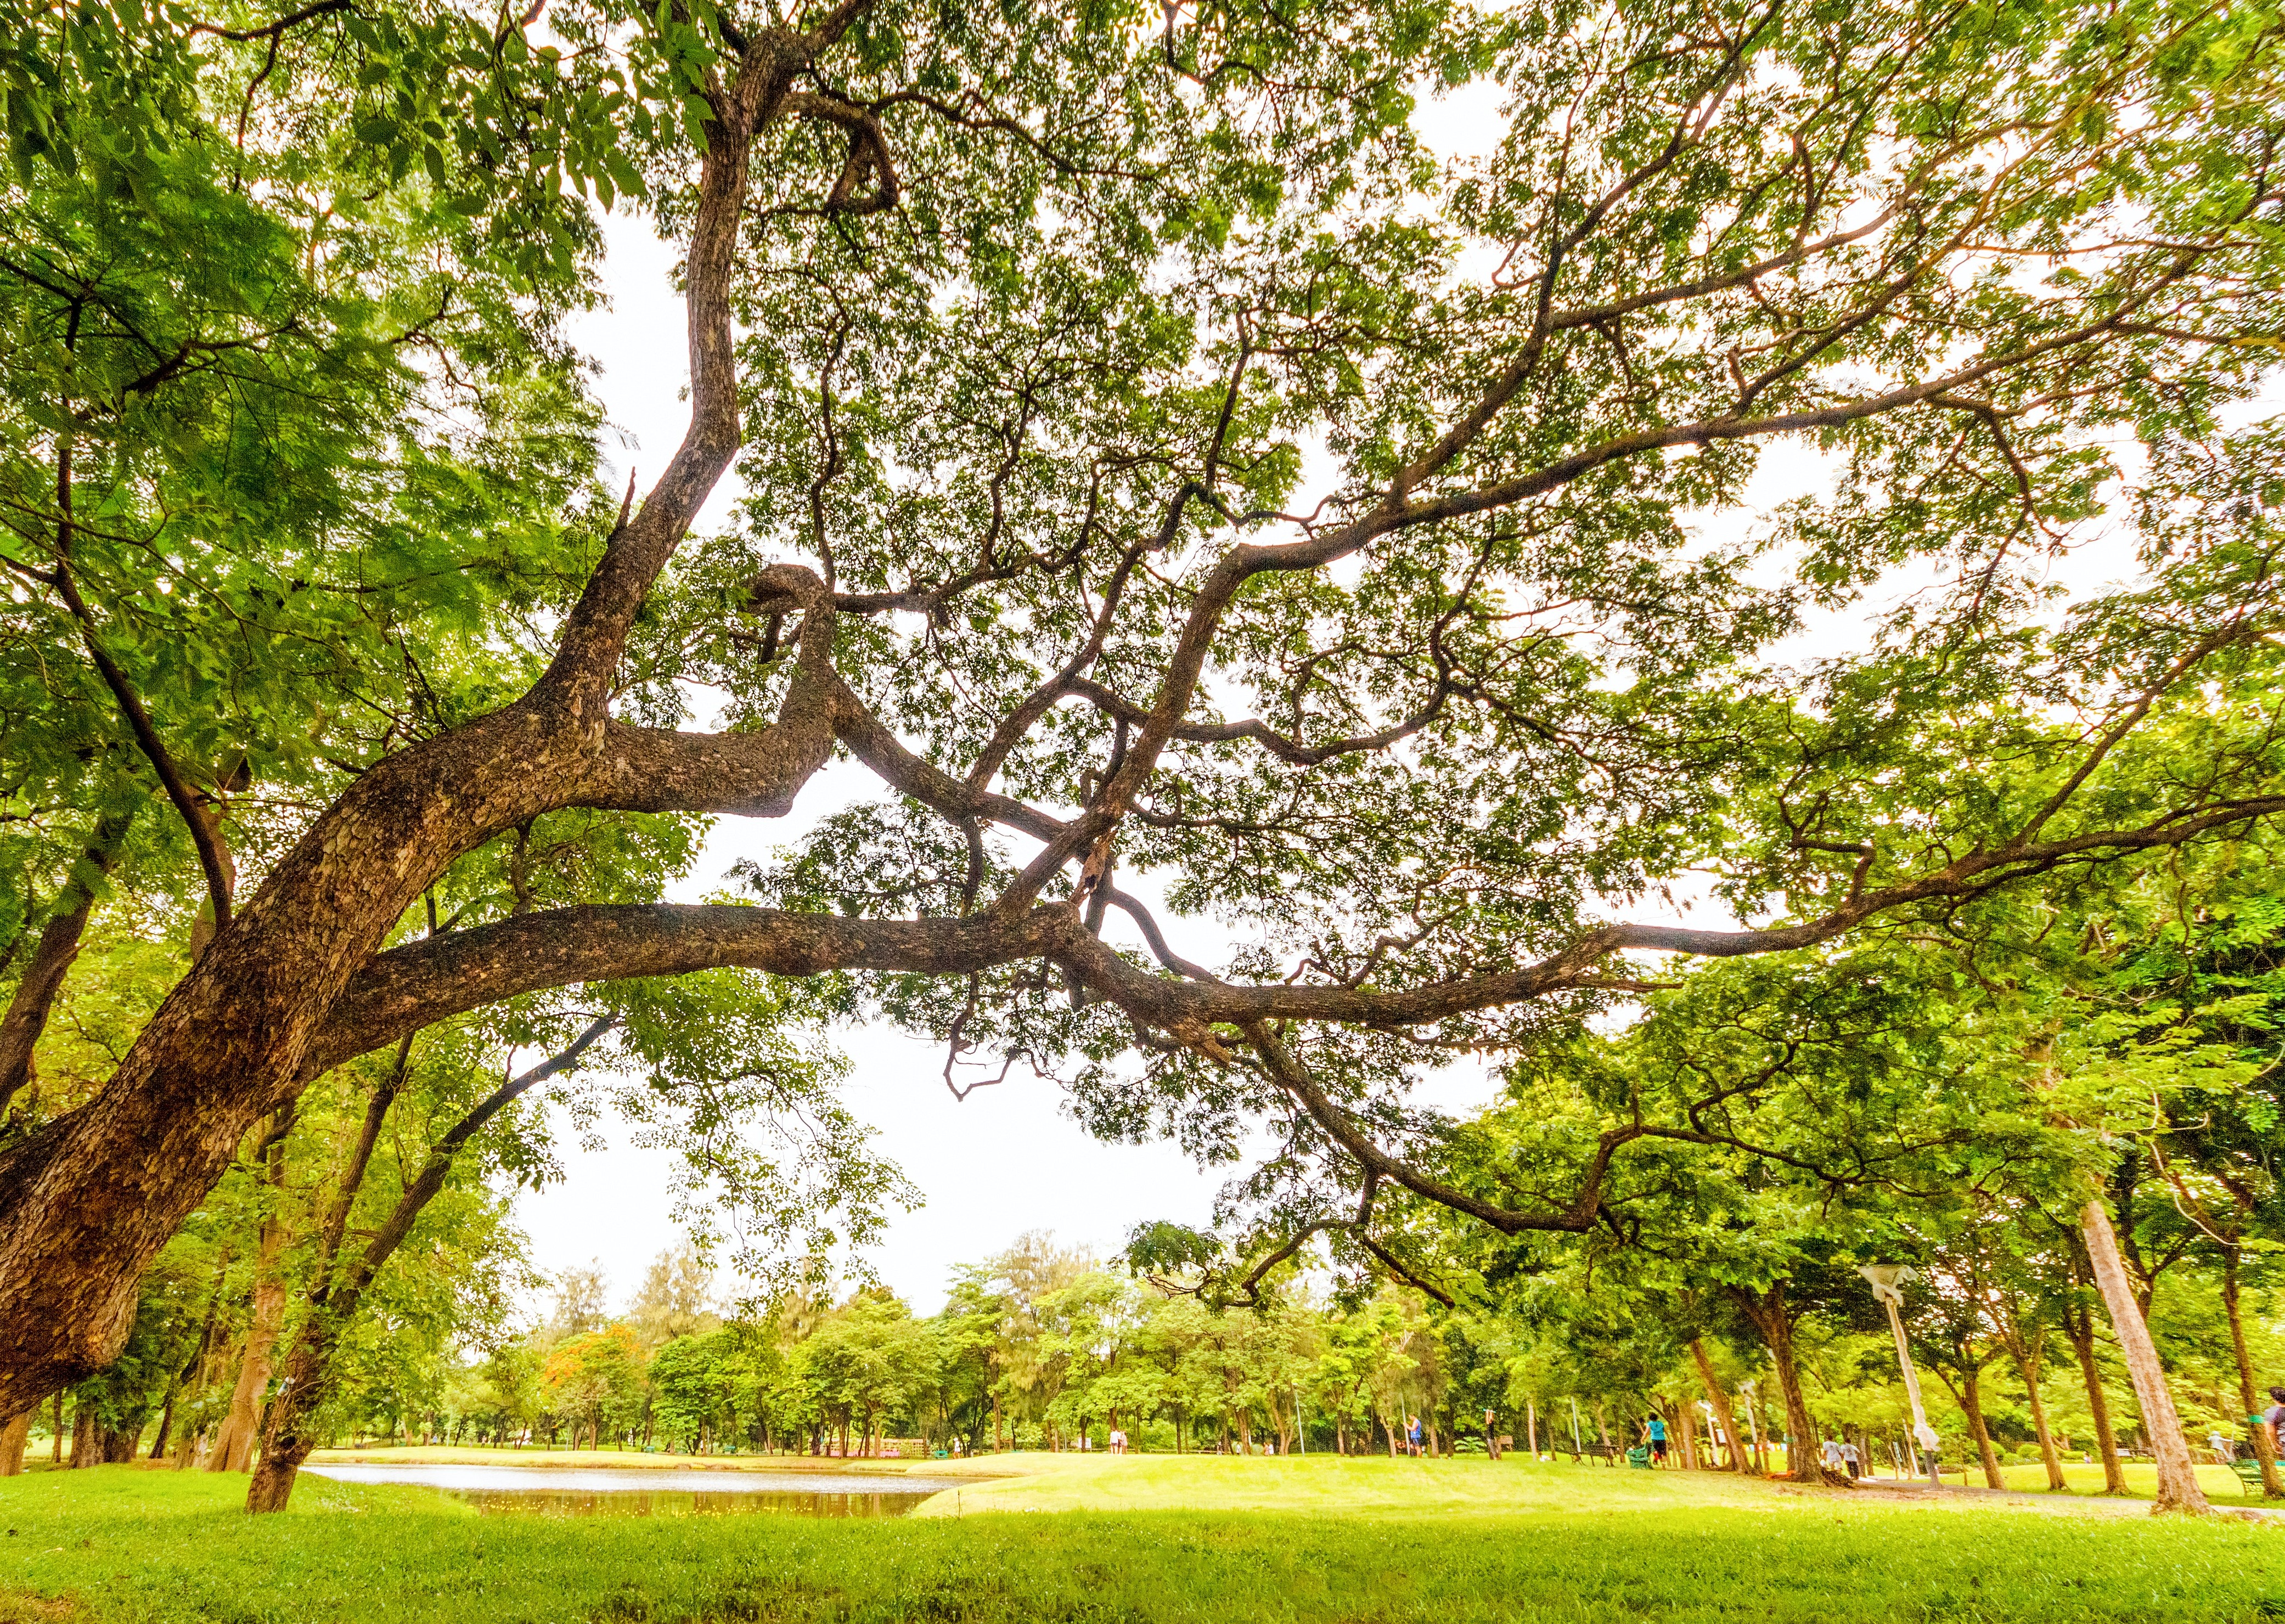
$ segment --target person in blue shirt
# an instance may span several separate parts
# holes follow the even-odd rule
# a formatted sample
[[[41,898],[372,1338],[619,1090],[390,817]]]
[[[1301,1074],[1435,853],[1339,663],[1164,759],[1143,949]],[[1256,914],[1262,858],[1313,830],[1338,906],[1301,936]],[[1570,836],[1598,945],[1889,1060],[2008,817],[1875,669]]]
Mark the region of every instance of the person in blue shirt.
[[[1654,1465],[1664,1461],[1668,1452],[1668,1435],[1664,1418],[1653,1412],[1645,1424],[1645,1437],[1648,1442]]]

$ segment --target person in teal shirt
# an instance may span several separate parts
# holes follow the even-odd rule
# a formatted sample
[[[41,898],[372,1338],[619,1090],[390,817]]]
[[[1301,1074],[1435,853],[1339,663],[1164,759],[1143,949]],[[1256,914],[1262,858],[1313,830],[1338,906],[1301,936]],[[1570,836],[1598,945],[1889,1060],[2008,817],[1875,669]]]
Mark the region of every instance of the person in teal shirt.
[[[1665,1420],[1660,1416],[1653,1412],[1646,1424],[1645,1432],[1654,1464],[1665,1460],[1668,1451],[1668,1437]]]

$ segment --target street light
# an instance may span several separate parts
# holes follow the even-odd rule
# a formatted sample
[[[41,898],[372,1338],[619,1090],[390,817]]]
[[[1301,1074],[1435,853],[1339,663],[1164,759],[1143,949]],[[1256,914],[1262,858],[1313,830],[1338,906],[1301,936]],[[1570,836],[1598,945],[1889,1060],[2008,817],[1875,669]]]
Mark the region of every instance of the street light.
[[[1913,1435],[1928,1455],[1930,1484],[1941,1487],[1937,1455],[1940,1439],[1926,1418],[1917,1377],[1910,1355],[1899,1310],[1904,1299],[1900,1285],[1915,1273],[1909,1266],[1888,1264],[1861,1266],[1859,1271],[1867,1280],[1876,1298],[1885,1306],[1913,1416]]]

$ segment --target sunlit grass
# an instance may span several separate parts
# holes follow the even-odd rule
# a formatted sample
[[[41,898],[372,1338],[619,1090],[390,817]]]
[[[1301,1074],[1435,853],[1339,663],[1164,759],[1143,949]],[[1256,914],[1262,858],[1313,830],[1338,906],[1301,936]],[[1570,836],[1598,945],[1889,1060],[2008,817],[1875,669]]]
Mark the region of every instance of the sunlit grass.
[[[1366,1620],[1804,1624],[1823,1620],[2242,1624],[2285,1617],[2285,1528],[2242,1523],[2056,1514],[1997,1502],[1887,1503],[1872,1495],[1797,1493],[1708,1476],[1507,1463],[1018,1456],[1036,1474],[976,1482],[955,1492],[964,1510],[1119,1494],[1136,1510],[841,1522],[759,1514],[679,1518],[483,1516],[427,1490],[304,1481],[289,1513],[259,1519],[241,1514],[244,1479],[109,1467],[0,1481],[0,1620],[259,1624],[373,1620],[381,1624],[561,1624],[568,1620],[1095,1621]]]

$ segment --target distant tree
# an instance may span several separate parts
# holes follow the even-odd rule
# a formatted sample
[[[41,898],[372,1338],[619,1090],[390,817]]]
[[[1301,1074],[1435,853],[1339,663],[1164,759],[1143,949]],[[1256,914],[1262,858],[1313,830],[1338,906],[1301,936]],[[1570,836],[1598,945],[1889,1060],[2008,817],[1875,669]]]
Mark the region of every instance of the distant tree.
[[[638,1334],[624,1322],[615,1322],[600,1330],[584,1332],[555,1345],[547,1354],[541,1376],[541,1391],[549,1411],[573,1423],[573,1447],[577,1447],[580,1430],[585,1430],[589,1447],[599,1447],[603,1438],[632,1425],[639,1417],[644,1393],[645,1359]]]
[[[713,1329],[721,1322],[710,1303],[714,1273],[695,1250],[687,1244],[663,1251],[648,1267],[643,1283],[630,1306],[627,1318],[652,1347]]]

